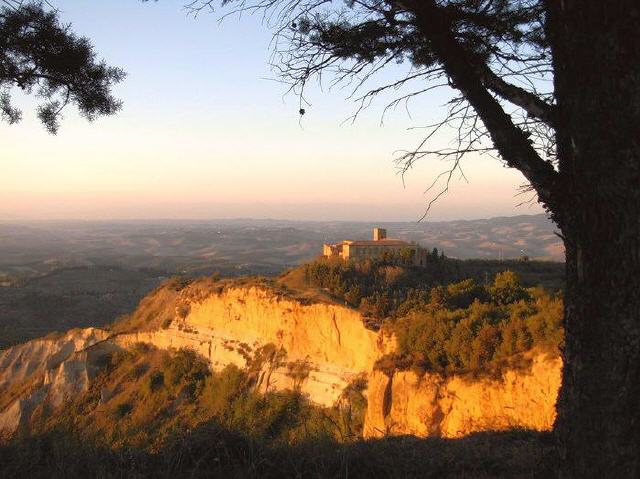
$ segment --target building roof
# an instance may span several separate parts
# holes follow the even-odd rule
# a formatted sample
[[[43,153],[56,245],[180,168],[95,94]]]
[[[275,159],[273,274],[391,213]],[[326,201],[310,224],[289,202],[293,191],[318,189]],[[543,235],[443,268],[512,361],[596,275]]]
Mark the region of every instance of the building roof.
[[[341,244],[348,244],[351,246],[413,246],[413,244],[409,242],[403,240],[393,239],[383,239],[379,240],[365,240],[345,241]]]

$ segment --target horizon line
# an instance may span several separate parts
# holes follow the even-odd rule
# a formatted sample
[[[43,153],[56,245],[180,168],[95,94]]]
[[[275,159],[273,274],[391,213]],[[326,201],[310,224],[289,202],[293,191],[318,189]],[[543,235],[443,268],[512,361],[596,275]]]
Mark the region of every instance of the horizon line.
[[[110,223],[125,222],[129,223],[140,222],[198,222],[202,223],[211,222],[254,221],[273,221],[297,223],[350,223],[369,224],[373,223],[377,224],[404,223],[409,224],[432,223],[467,222],[510,218],[529,217],[535,217],[544,216],[551,221],[547,213],[540,213],[509,215],[503,215],[475,218],[458,218],[446,220],[430,220],[426,219],[413,221],[409,220],[377,220],[347,219],[294,219],[267,217],[269,218],[252,217],[204,218],[191,218],[187,217],[181,218],[147,217],[141,218],[97,218],[93,219],[83,218],[64,217],[56,218],[0,218],[0,223],[48,223],[65,222],[88,223]]]

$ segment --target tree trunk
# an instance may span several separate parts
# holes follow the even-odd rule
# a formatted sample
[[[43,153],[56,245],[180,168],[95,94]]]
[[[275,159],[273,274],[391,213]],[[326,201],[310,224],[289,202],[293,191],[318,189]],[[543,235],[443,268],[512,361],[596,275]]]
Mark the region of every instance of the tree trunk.
[[[640,4],[635,0],[613,1],[549,0],[547,32],[551,41],[554,59],[556,97],[559,109],[557,132],[560,179],[556,193],[557,206],[554,213],[565,237],[566,257],[565,343],[563,381],[558,404],[557,430],[562,456],[562,476],[574,478],[593,477],[640,478],[640,32]]]

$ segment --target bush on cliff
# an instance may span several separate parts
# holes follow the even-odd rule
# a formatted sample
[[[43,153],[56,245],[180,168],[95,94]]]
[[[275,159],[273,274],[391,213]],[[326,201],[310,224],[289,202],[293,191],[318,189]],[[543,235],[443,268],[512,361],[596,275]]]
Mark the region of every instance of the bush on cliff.
[[[526,289],[520,285],[522,276],[527,280],[522,283],[532,286],[544,282],[554,284],[560,280],[562,272],[561,265],[554,263],[512,261],[508,262],[451,259],[437,254],[431,255],[426,267],[407,266],[391,255],[380,258],[357,261],[344,261],[337,259],[320,258],[286,274],[279,280],[285,285],[295,277],[295,283],[303,282],[304,288],[323,290],[338,300],[358,309],[367,316],[376,319],[379,325],[382,319],[403,317],[411,310],[438,305],[448,308],[466,308],[476,299],[485,302],[490,301],[499,304],[507,304],[527,299]],[[489,278],[494,278],[492,284],[483,286],[478,282],[487,282]]]
[[[321,288],[338,300],[358,309],[368,319],[367,326],[389,328],[399,338],[399,352],[383,359],[378,364],[379,368],[408,367],[444,373],[480,372],[484,370],[500,371],[504,366],[515,365],[520,355],[535,348],[556,353],[563,341],[561,292],[549,292],[541,287],[524,287],[520,274],[508,269],[494,272],[492,281],[488,282],[490,268],[504,268],[504,264],[496,262],[466,261],[453,260],[437,254],[432,254],[426,268],[407,266],[395,260],[393,256],[355,261],[321,258],[300,267],[296,272],[301,273],[308,288]],[[555,264],[513,262],[509,265],[517,268],[534,281],[546,274],[552,276],[558,273]],[[476,279],[459,277],[465,271],[480,276],[485,284],[480,284]],[[452,278],[458,279],[447,283]]]
[[[331,408],[324,408],[313,405],[298,391],[269,392],[264,395],[256,391],[254,375],[231,365],[219,372],[210,372],[207,362],[193,351],[186,349],[164,351],[148,346],[135,346],[130,349],[113,354],[110,361],[90,384],[89,390],[74,398],[61,409],[42,416],[31,425],[31,435],[61,428],[71,430],[86,438],[109,447],[130,447],[156,451],[174,437],[212,420],[226,430],[271,445],[290,445],[313,440],[330,440],[351,441],[361,437],[366,402],[364,398],[362,381],[354,381],[337,405]]]
[[[511,272],[497,274],[494,283],[486,288],[479,287],[471,280],[432,289],[429,303],[413,308],[406,316],[387,323],[399,339],[399,355],[403,357],[403,362],[426,370],[448,373],[465,372],[499,368],[500,364],[508,364],[510,358],[533,349],[557,352],[563,341],[562,318],[562,298],[557,294],[551,294],[540,288],[525,289],[520,284],[516,275]]]

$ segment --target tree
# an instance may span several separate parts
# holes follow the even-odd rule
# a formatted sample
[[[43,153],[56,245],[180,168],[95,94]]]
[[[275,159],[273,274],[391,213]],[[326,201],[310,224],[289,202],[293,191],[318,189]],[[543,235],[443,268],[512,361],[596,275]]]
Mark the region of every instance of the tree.
[[[360,304],[362,296],[361,290],[358,285],[352,285],[347,292],[344,297],[345,301],[351,305],[357,308]]]
[[[111,87],[123,79],[125,75],[121,69],[108,66],[105,62],[96,60],[96,55],[88,39],[76,36],[68,26],[61,23],[56,10],[47,10],[42,2],[17,0],[0,0],[0,118],[11,124],[18,122],[22,117],[22,112],[12,104],[11,90],[17,88],[28,94],[34,94],[43,100],[37,110],[38,117],[49,132],[56,133],[65,107],[73,103],[81,114],[90,121],[100,115],[115,114],[121,107],[121,102],[112,96]]]
[[[300,114],[306,111],[304,92],[311,79],[332,74],[333,82],[356,85],[354,94],[360,103],[355,115],[383,92],[404,91],[386,107],[396,106],[443,84],[454,92],[447,117],[428,131],[423,142],[397,159],[407,170],[418,159],[433,157],[451,159],[451,168],[444,172],[445,185],[434,199],[446,191],[449,180],[469,152],[493,153],[508,166],[519,170],[560,229],[566,250],[565,360],[556,427],[565,477],[640,477],[640,186],[640,28],[640,4],[634,0],[593,1],[562,0],[222,0],[235,11],[261,12],[276,31],[274,65],[281,78],[300,96]],[[434,132],[453,125],[459,144],[453,149],[430,149]],[[408,70],[395,81],[372,86],[381,70],[404,61]],[[216,0],[194,0],[190,6],[197,11],[217,5]]]
[[[527,299],[528,296],[526,290],[520,285],[518,275],[511,271],[507,270],[496,275],[493,285],[489,289],[492,299],[495,303],[500,305],[509,304],[520,300]]]

